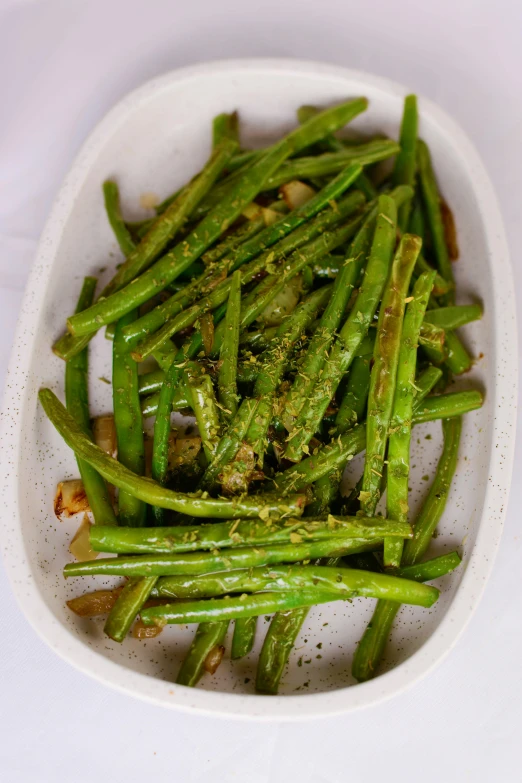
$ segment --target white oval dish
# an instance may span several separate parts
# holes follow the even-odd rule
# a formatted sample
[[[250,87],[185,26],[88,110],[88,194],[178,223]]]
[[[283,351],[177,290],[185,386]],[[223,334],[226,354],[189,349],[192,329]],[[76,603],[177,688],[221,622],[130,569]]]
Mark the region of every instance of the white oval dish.
[[[476,151],[457,124],[429,101],[420,98],[421,133],[430,146],[442,191],[455,213],[462,254],[455,270],[462,302],[476,297],[484,303],[485,318],[462,331],[474,354],[484,354],[461,384],[486,389],[485,407],[466,417],[457,475],[433,553],[460,547],[465,561],[459,570],[439,581],[443,593],[434,610],[404,609],[389,646],[383,674],[368,683],[354,686],[350,672],[352,653],[374,606],[372,601],[328,605],[312,610],[299,639],[278,697],[265,697],[254,694],[256,650],[244,661],[223,663],[215,677],[207,677],[195,690],[172,684],[193,630],[169,627],[156,641],[140,642],[130,639],[120,647],[102,635],[102,623],[72,616],[64,602],[95,584],[63,579],[60,571],[68,558],[67,546],[78,523],[58,523],[51,506],[57,481],[77,474],[74,458],[45,419],[37,402],[37,389],[47,384],[63,398],[63,365],[49,350],[75,304],[82,277],[117,259],[119,253],[104,216],[101,182],[114,175],[120,183],[124,208],[131,218],[142,216],[137,205],[139,194],[151,190],[163,197],[187,180],[202,164],[209,148],[211,116],[238,108],[247,143],[261,144],[295,124],[295,109],[303,103],[323,105],[363,94],[371,100],[368,112],[354,123],[355,128],[397,134],[406,89],[381,78],[322,64],[284,60],[246,60],[206,64],[172,72],[131,93],[104,118],[84,145],[60,191],[41,240],[24,299],[9,368],[2,428],[4,561],[18,601],[38,634],[61,656],[86,673],[119,690],[167,707],[231,716],[282,720],[330,715],[367,706],[398,693],[427,673],[451,649],[476,607],[490,571],[500,538],[512,470],[517,372],[516,329],[512,279],[504,231],[494,191]],[[110,372],[110,347],[98,334],[91,352],[91,402],[95,414],[110,406],[110,389],[98,379]],[[438,452],[440,425],[416,429],[413,486],[426,487],[421,478],[433,468]],[[258,629],[257,650],[261,644],[265,620]],[[423,492],[413,492],[413,506]]]

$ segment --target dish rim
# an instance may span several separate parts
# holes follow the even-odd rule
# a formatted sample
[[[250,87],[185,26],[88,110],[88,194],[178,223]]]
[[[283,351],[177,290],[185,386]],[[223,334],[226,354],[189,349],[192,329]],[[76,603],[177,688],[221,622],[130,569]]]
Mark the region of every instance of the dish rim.
[[[440,663],[453,648],[476,609],[492,569],[502,534],[513,464],[515,429],[512,424],[517,405],[509,398],[499,400],[511,383],[515,401],[518,381],[518,352],[511,341],[509,349],[501,337],[516,321],[513,279],[506,237],[495,191],[477,151],[458,123],[430,100],[421,97],[424,111],[442,134],[449,138],[466,160],[489,248],[495,259],[495,272],[492,276],[494,302],[503,305],[495,308],[494,350],[496,361],[495,388],[487,390],[493,405],[492,439],[503,448],[504,462],[496,461],[491,449],[487,486],[475,544],[462,580],[439,626],[421,648],[402,664],[369,682],[322,693],[265,697],[195,689],[177,685],[129,669],[108,659],[75,637],[55,618],[33,580],[25,550],[18,506],[18,480],[16,474],[21,444],[19,424],[30,398],[30,389],[24,389],[23,400],[16,397],[22,384],[27,380],[32,358],[32,338],[28,348],[24,335],[35,328],[48,291],[41,275],[49,276],[64,229],[83,182],[107,139],[140,103],[177,82],[238,70],[346,78],[401,98],[409,92],[402,84],[361,71],[313,61],[275,58],[249,58],[208,62],[176,69],[145,83],[122,98],[98,123],[83,144],[61,186],[44,229],[29,276],[8,367],[0,436],[3,446],[2,491],[5,509],[10,509],[15,520],[16,538],[6,513],[2,526],[4,536],[10,535],[9,548],[2,542],[6,571],[19,606],[36,632],[58,655],[84,673],[113,688],[161,706],[208,715],[265,720],[295,720],[331,716],[376,704],[408,689]],[[484,525],[488,511],[495,510],[495,526]],[[29,316],[27,305],[30,298],[32,310]],[[476,562],[483,551],[488,556]],[[503,281],[501,298],[499,281]]]

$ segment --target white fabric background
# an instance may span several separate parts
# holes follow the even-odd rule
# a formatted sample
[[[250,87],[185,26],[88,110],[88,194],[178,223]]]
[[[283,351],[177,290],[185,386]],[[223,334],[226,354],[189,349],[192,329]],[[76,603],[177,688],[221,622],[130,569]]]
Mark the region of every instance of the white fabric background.
[[[104,0],[0,1],[0,174],[0,375],[3,382],[20,301],[38,239],[58,187],[82,141],[105,112],[130,89],[167,70],[203,60],[247,56],[291,56],[329,61],[391,77],[432,99],[456,117],[477,145],[498,191],[510,241],[518,292],[522,282],[521,246],[522,8],[519,0],[440,0],[436,3],[401,0],[264,0],[260,3],[229,0]],[[109,780],[113,783],[140,781],[148,775],[157,780],[275,783],[294,781],[309,783],[438,780],[511,783],[522,779],[519,750],[522,721],[522,619],[520,582],[522,547],[520,519],[522,453],[519,447],[505,533],[496,566],[481,605],[453,654],[429,677],[410,692],[386,704],[354,715],[301,725],[259,725],[189,716],[161,710],[106,689],[59,660],[42,644],[20,614],[1,568],[0,719],[0,778],[11,783]]]

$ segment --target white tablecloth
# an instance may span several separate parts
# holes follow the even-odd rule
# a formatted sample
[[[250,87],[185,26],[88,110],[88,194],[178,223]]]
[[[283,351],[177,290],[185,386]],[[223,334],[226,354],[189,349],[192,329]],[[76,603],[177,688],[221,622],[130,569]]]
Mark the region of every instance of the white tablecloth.
[[[510,241],[518,290],[521,282],[522,108],[522,6],[513,0],[440,0],[436,3],[336,0],[263,0],[262,4],[229,0],[136,0],[9,2],[0,3],[1,112],[0,149],[0,375],[4,375],[23,289],[40,233],[54,197],[76,151],[97,120],[128,90],[166,70],[203,60],[247,56],[291,56],[329,61],[391,77],[436,101],[456,117],[477,145],[498,191]],[[79,783],[157,780],[269,783],[335,783],[339,781],[462,781],[511,783],[522,779],[519,756],[522,721],[522,621],[520,580],[522,551],[520,516],[522,452],[518,450],[505,535],[483,602],[455,650],[435,672],[414,689],[388,703],[354,715],[300,725],[261,725],[189,716],[161,710],[106,689],[59,660],[36,636],[17,608],[1,567],[0,720],[0,778],[10,783],[70,781]]]

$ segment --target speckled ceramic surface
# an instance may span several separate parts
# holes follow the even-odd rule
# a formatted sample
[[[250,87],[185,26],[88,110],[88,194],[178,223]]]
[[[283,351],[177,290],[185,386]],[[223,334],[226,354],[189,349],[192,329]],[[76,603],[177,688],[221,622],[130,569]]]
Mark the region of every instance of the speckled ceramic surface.
[[[514,439],[517,367],[511,273],[504,233],[494,192],[475,150],[458,126],[432,103],[420,98],[421,134],[430,145],[442,191],[456,215],[461,257],[455,267],[461,303],[480,299],[486,308],[483,320],[462,330],[466,342],[478,359],[472,372],[459,381],[455,388],[478,387],[487,391],[483,409],[465,417],[457,474],[446,511],[430,555],[461,548],[464,566],[438,582],[443,594],[433,609],[403,608],[390,641],[382,675],[369,683],[355,685],[350,673],[353,652],[373,609],[373,600],[325,605],[311,611],[298,640],[278,697],[257,696],[253,687],[258,652],[266,626],[264,618],[259,624],[256,649],[244,660],[232,663],[227,657],[214,677],[207,676],[196,690],[171,684],[193,634],[193,628],[168,627],[158,639],[142,642],[130,639],[121,646],[102,636],[102,621],[79,619],[66,609],[64,600],[110,580],[63,580],[62,569],[78,521],[57,522],[51,505],[57,481],[78,475],[74,458],[46,420],[37,402],[38,387],[48,385],[63,399],[63,364],[49,349],[73,309],[84,274],[101,275],[119,259],[119,252],[104,215],[101,182],[109,176],[119,180],[125,213],[131,220],[147,215],[140,207],[140,195],[151,191],[163,197],[185,182],[203,163],[209,150],[211,117],[219,112],[239,109],[246,143],[260,145],[293,126],[296,108],[303,103],[323,105],[362,94],[371,99],[368,113],[355,121],[354,128],[397,135],[406,88],[372,76],[316,63],[270,60],[247,60],[203,65],[170,73],[132,93],[112,110],[89,137],[62,186],[42,238],[24,300],[9,370],[2,427],[3,545],[5,563],[20,605],[35,629],[57,653],[88,674],[113,687],[165,706],[209,713],[271,719],[295,719],[345,712],[392,696],[424,675],[451,649],[476,606],[485,585],[500,538],[510,480]],[[415,428],[411,498],[413,510],[425,494],[439,454],[440,424]],[[101,334],[92,342],[90,384],[92,410],[95,415],[110,409],[110,388],[101,378],[110,377],[110,347]],[[355,461],[348,467],[347,481],[358,475]]]

